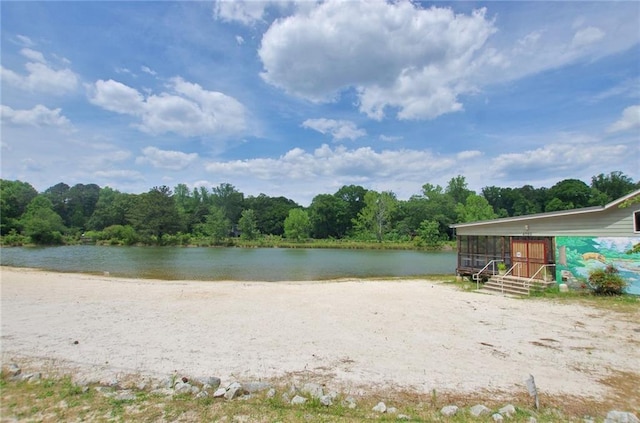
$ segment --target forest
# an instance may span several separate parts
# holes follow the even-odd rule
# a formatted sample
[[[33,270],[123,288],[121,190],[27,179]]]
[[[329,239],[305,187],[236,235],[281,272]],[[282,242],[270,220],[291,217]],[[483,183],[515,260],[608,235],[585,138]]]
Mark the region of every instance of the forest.
[[[59,183],[39,193],[29,182],[0,180],[0,233],[3,246],[93,243],[117,245],[268,246],[288,246],[305,245],[355,248],[365,245],[425,249],[437,249],[453,238],[450,224],[603,205],[640,188],[640,184],[620,171],[593,176],[589,184],[577,179],[565,179],[548,188],[525,185],[519,188],[485,187],[478,193],[470,190],[464,176],[456,176],[444,187],[425,183],[420,191],[407,200],[399,200],[392,191],[379,192],[355,185],[342,186],[335,194],[317,194],[307,208],[284,196],[272,197],[266,195],[246,196],[228,182],[211,189],[201,187],[191,189],[183,183],[173,187],[157,186],[141,194],[124,193],[107,186]]]

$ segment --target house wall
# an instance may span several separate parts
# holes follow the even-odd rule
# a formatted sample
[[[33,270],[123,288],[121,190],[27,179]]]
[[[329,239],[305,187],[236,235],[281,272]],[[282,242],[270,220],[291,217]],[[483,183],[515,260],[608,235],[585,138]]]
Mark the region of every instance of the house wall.
[[[624,208],[613,207],[601,211],[552,216],[546,217],[498,220],[489,223],[458,227],[456,229],[457,235],[521,236],[525,234],[533,236],[566,236],[607,237],[640,237],[640,233],[634,233],[633,222],[633,212],[640,210],[640,204],[635,204],[630,207]],[[528,224],[528,231],[524,226]]]
[[[556,272],[557,280],[567,283],[571,287],[575,289],[585,288],[589,273],[593,269],[603,268],[609,264],[613,265],[619,270],[619,274],[629,283],[626,291],[631,294],[640,295],[640,253],[626,254],[635,244],[640,242],[640,238],[636,236],[630,237],[606,237],[558,236],[556,240]]]

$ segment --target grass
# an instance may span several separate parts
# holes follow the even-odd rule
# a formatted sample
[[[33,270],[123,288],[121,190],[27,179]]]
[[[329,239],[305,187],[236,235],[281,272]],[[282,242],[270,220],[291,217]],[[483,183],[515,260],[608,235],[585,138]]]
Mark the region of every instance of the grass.
[[[558,285],[542,291],[532,290],[531,295],[527,298],[536,299],[552,300],[559,303],[565,303],[580,304],[604,310],[630,314],[638,314],[640,318],[640,296],[624,294],[622,295],[597,295],[589,291],[578,291],[560,292]]]
[[[0,384],[1,413],[3,420],[50,422],[67,421],[122,422],[134,421],[139,422],[172,421],[189,422],[212,421],[247,422],[327,422],[398,421],[399,413],[408,416],[412,422],[430,422],[434,421],[463,422],[490,421],[490,416],[474,419],[468,412],[468,408],[480,402],[496,412],[499,408],[511,402],[518,412],[508,421],[513,422],[528,422],[530,417],[535,417],[538,422],[572,421],[581,422],[586,415],[602,419],[614,404],[621,404],[616,397],[607,398],[596,401],[577,397],[540,395],[541,409],[535,411],[531,399],[526,392],[478,392],[471,394],[455,394],[433,391],[423,394],[408,391],[374,392],[357,398],[357,407],[353,410],[341,404],[343,396],[338,396],[333,405],[326,407],[317,400],[310,400],[302,405],[291,405],[282,398],[282,393],[288,389],[283,385],[277,385],[277,395],[268,399],[265,394],[258,394],[246,399],[227,400],[208,397],[198,398],[185,394],[171,397],[156,395],[147,390],[137,391],[134,400],[118,400],[99,393],[95,386],[81,387],[74,384],[69,377],[47,378],[34,382],[15,380],[3,371]],[[624,396],[627,389],[633,389],[640,380],[640,374],[612,376],[605,382],[617,389],[622,383],[625,391],[617,393]],[[380,401],[397,408],[398,414],[381,414],[370,410]],[[461,408],[458,414],[445,419],[439,412],[442,406],[454,404]]]

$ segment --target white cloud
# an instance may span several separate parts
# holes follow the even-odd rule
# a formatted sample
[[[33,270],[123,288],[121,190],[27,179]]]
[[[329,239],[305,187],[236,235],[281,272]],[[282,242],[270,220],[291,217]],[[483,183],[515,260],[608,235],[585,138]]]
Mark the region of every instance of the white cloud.
[[[33,50],[29,48],[23,48],[20,52],[23,56],[30,60],[31,60],[42,63],[46,63],[44,56],[41,52]]]
[[[33,61],[25,63],[25,67],[27,71],[27,75],[22,75],[4,67],[0,66],[0,73],[2,80],[23,90],[34,92],[40,92],[61,95],[75,90],[78,84],[78,78],[76,74],[68,68],[56,69],[49,64],[45,59],[42,53],[31,49],[26,48],[21,50],[22,55]]]
[[[27,47],[31,47],[35,46],[35,43],[27,36],[22,35],[18,34],[16,37],[17,41],[22,45]]]
[[[265,1],[251,1],[245,0],[227,1],[221,0],[223,1],[217,1],[214,6],[214,16],[215,18],[227,21],[236,21],[248,25],[262,20],[269,2]]]
[[[50,109],[42,105],[37,105],[33,108],[29,110],[14,110],[13,108],[3,105],[0,106],[2,121],[4,123],[8,123],[16,125],[23,125],[41,127],[50,126],[70,129],[71,125],[70,121],[64,116],[61,113],[61,108]]]
[[[89,98],[92,103],[107,110],[136,117],[141,120],[136,125],[140,130],[152,134],[159,134],[171,132],[187,137],[200,136],[223,136],[240,133],[246,129],[245,107],[233,98],[222,93],[204,90],[200,85],[188,82],[179,77],[171,78],[167,87],[170,91],[145,96],[135,89],[114,80],[99,80],[91,87]]]
[[[591,26],[590,27],[579,29],[575,34],[572,41],[572,45],[575,47],[580,47],[592,44],[597,42],[604,38],[605,32],[599,28]]]
[[[366,131],[357,127],[354,122],[344,120],[322,119],[307,119],[302,124],[303,127],[312,129],[324,134],[331,134],[334,140],[347,139],[353,140],[366,135]]]
[[[608,132],[617,132],[635,130],[640,130],[640,105],[634,105],[624,109],[622,116],[619,120],[614,123],[608,128]]]
[[[382,134],[382,135],[379,136],[379,139],[386,142],[396,142],[401,140],[404,138],[401,136],[390,136]]]
[[[237,34],[235,38],[238,45],[243,45],[245,41],[243,37],[239,35],[238,36]]]
[[[146,66],[141,66],[141,71],[153,76],[156,76],[157,74],[157,72],[153,70]]]
[[[375,119],[383,118],[387,107],[397,108],[399,119],[418,119],[431,118],[463,109],[457,96],[475,91],[468,79],[480,61],[488,61],[479,54],[486,41],[496,30],[492,22],[486,18],[484,8],[469,15],[455,14],[451,9],[434,7],[424,9],[410,2],[342,2],[328,1],[284,19],[276,20],[264,35],[259,52],[264,68],[261,75],[265,81],[290,93],[317,102],[334,101],[343,90],[355,88],[360,100],[360,110]]]
[[[447,157],[436,155],[427,150],[385,150],[378,152],[369,147],[350,149],[340,146],[333,148],[325,144],[310,153],[296,147],[278,158],[261,158],[221,162],[211,162],[206,166],[206,170],[222,180],[237,180],[239,186],[245,184],[252,190],[261,189],[264,193],[267,188],[256,188],[267,186],[276,196],[285,192],[297,201],[310,202],[311,196],[336,190],[343,185],[355,184],[364,186],[370,189],[385,190],[391,189],[402,196],[408,197],[419,192],[421,185],[430,180],[440,181],[446,175],[454,171],[458,164],[454,157]]]
[[[198,153],[185,153],[177,151],[160,150],[160,149],[153,147],[147,147],[142,150],[143,156],[136,158],[136,163],[139,164],[150,163],[153,167],[171,170],[183,170],[193,163],[198,157]]]
[[[134,182],[144,180],[143,176],[140,172],[132,170],[110,170],[104,171],[100,170],[93,173],[93,176],[101,179],[110,181],[129,182]]]

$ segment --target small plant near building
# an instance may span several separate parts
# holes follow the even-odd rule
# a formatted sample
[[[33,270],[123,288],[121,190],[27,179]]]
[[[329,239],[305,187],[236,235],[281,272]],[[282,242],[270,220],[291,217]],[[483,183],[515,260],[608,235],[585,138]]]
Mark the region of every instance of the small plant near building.
[[[503,262],[499,262],[498,265],[498,271],[500,275],[504,275],[506,273],[507,269],[507,267],[505,263]]]
[[[592,270],[589,274],[589,282],[595,294],[600,295],[622,295],[628,283],[620,276],[617,268],[611,264],[608,264],[605,268]]]

